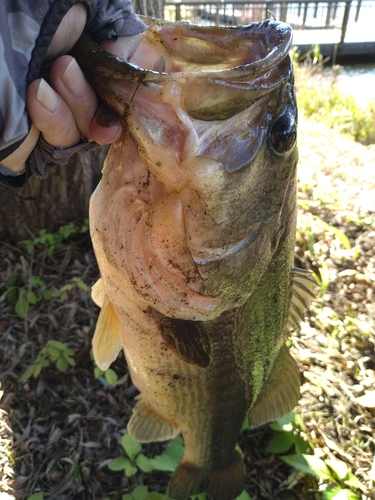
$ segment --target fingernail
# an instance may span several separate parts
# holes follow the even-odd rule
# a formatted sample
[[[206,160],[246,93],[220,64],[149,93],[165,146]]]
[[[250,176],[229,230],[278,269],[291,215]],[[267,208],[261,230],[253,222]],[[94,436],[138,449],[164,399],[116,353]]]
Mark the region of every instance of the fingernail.
[[[59,98],[55,92],[48,84],[44,79],[41,79],[38,88],[36,96],[37,99],[43,107],[52,113],[56,112],[60,106],[60,102]]]
[[[73,95],[77,97],[81,97],[86,95],[88,90],[88,84],[81,71],[75,59],[72,58],[61,77],[61,79],[65,86]]]
[[[122,127],[119,125],[114,125],[111,127],[109,127],[108,131],[113,133],[112,134],[111,138],[109,135],[108,139],[108,142],[111,143],[115,141],[122,133]]]

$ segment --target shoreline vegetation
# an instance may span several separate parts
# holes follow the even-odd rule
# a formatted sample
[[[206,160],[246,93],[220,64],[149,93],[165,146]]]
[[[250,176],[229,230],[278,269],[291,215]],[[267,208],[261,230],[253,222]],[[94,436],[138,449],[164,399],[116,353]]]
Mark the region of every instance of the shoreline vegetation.
[[[337,91],[334,75],[327,78],[319,59],[296,65],[296,83],[300,112],[299,135],[299,209],[295,265],[313,271],[320,286],[320,291],[299,329],[292,334],[288,343],[301,371],[302,395],[296,410],[273,424],[250,429],[245,425],[239,441],[246,466],[246,492],[240,500],[367,500],[375,497],[375,186],[375,120]],[[87,225],[76,222],[60,228],[53,235],[42,229],[39,234],[15,245],[0,242],[0,322],[2,337],[0,356],[3,365],[0,375],[0,498],[6,500],[92,500],[167,500],[165,490],[183,443],[178,442],[138,445],[127,438],[126,427],[137,392],[129,377],[123,355],[104,373],[95,366],[90,356],[91,340],[99,310],[90,299],[90,288],[97,280],[98,270],[89,239]],[[199,495],[197,500],[206,500],[205,495]]]
[[[354,95],[343,93],[339,88],[338,79],[341,68],[338,64],[329,68],[324,65],[328,60],[324,60],[319,51],[319,46],[313,46],[309,53],[301,57],[297,48],[293,47],[291,54],[295,67],[295,76],[298,106],[305,116],[326,124],[331,128],[351,136],[356,141],[366,145],[375,143],[375,101],[371,102],[366,106],[359,106]]]

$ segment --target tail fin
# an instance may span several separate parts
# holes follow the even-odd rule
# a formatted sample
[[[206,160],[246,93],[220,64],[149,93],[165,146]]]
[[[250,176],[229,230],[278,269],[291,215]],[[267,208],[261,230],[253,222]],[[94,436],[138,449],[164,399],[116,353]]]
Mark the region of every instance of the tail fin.
[[[233,459],[230,464],[223,468],[207,471],[207,468],[199,468],[189,463],[182,461],[177,468],[171,480],[169,491],[169,496],[173,499],[180,500],[184,500],[192,495],[204,492],[213,500],[231,500],[240,495],[244,488],[244,469],[243,460],[241,454],[236,450]]]

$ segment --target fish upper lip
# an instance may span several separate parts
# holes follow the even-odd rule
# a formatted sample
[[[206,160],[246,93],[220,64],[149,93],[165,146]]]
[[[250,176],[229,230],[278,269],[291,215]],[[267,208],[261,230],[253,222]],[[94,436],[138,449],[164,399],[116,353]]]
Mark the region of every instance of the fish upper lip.
[[[253,76],[259,72],[263,72],[274,67],[287,56],[292,42],[292,29],[288,24],[278,21],[271,21],[269,19],[259,23],[255,22],[241,27],[228,27],[222,28],[232,31],[234,37],[235,31],[242,35],[249,31],[253,36],[254,43],[260,39],[268,41],[270,50],[259,57],[254,57],[232,67],[218,70],[210,70],[208,65],[204,71],[187,71],[187,73],[195,74],[205,78],[219,79],[228,80],[241,78],[248,74]],[[73,48],[72,52],[86,73],[90,72],[89,67],[95,65],[97,74],[103,77],[148,82],[160,82],[160,80],[167,80],[186,73],[184,69],[174,72],[165,71],[165,67],[161,67],[161,71],[141,67],[134,60],[125,60],[106,51],[96,44],[86,31],[81,38]],[[153,18],[143,17],[151,30],[160,31],[156,28],[175,24],[179,29],[191,31],[193,34],[195,30],[202,31],[203,27],[195,25],[185,25],[164,20],[155,22]]]
[[[254,241],[260,233],[260,228],[248,236],[234,243],[225,246],[220,248],[200,248],[198,251],[196,248],[193,254],[194,247],[189,247],[194,262],[199,265],[205,265],[214,262],[219,261],[229,256],[237,253],[250,243]]]

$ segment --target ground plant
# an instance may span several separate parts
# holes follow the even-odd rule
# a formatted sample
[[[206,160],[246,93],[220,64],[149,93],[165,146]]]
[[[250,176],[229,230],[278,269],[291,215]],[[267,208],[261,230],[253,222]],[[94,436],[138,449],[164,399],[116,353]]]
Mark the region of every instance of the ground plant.
[[[90,289],[99,277],[85,222],[64,226],[53,233],[42,232],[18,243],[0,242],[0,324],[2,339],[0,346],[0,495],[2,500],[92,499],[109,500],[168,500],[168,481],[184,451],[180,436],[170,442],[141,445],[130,438],[126,428],[138,391],[132,384],[123,354],[104,372],[93,363],[90,345],[99,311],[90,298]],[[302,111],[299,126],[299,214],[295,255],[296,266],[311,270],[319,281],[320,291],[297,332],[290,332],[288,343],[301,372],[301,398],[296,410],[275,422],[251,430],[245,422],[238,443],[244,458],[246,470],[245,490],[239,499],[290,500],[364,500],[375,498],[375,355],[375,146],[361,143],[312,115],[309,119]],[[203,493],[196,500],[207,500]]]
[[[350,135],[355,140],[364,144],[375,144],[375,102],[370,102],[366,107],[358,105],[355,96],[346,94],[340,91],[338,84],[338,79],[341,69],[339,65],[332,66],[330,59],[324,60],[319,51],[319,46],[314,46],[308,54],[302,57],[296,47],[292,52],[292,57],[295,62],[295,68],[298,106],[303,113],[307,116],[326,123],[330,127]]]

